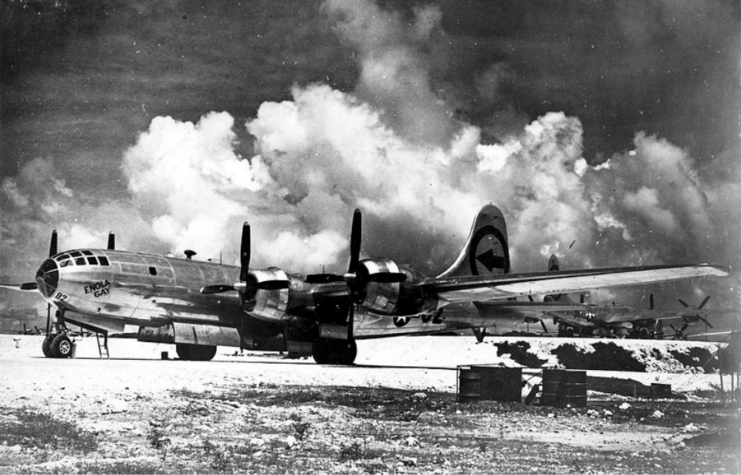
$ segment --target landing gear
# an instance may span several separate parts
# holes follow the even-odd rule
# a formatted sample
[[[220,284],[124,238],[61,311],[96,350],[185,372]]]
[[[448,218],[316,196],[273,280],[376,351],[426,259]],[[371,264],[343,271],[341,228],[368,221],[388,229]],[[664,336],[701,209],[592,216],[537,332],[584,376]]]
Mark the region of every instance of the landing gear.
[[[189,344],[176,344],[176,350],[178,355],[181,360],[200,361],[210,361],[215,356],[217,348],[216,346],[197,345]]]
[[[559,323],[558,330],[558,336],[561,337],[573,337],[574,335],[574,328],[570,326],[566,325],[562,323]]]
[[[326,339],[313,343],[312,355],[316,363],[321,364],[352,365],[357,355],[357,346],[354,340],[337,340]]]
[[[72,356],[74,344],[70,338],[65,334],[60,334],[55,337],[51,342],[50,347],[50,351],[52,356],[58,358],[68,358]],[[49,339],[45,339],[46,342]],[[43,343],[42,345],[42,351],[43,349]]]
[[[44,340],[42,344],[42,350],[45,357],[49,358],[53,357],[53,354],[51,350],[51,343],[54,337],[48,336],[43,339]]]

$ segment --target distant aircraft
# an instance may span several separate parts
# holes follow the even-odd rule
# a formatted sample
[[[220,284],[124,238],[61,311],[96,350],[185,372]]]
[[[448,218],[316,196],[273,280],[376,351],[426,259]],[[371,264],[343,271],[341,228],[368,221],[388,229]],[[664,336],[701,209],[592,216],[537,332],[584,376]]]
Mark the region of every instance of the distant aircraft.
[[[680,310],[655,310],[653,293],[649,297],[649,309],[638,309],[613,303],[601,306],[584,303],[584,295],[582,294],[579,303],[585,304],[583,308],[571,311],[549,311],[545,312],[558,326],[558,336],[575,336],[628,337],[644,339],[652,338],[663,339],[666,335],[663,320],[681,320],[683,324],[679,329],[670,323],[669,326],[673,332],[672,339],[687,339],[686,331],[689,326],[698,322],[703,322],[706,328],[714,328],[707,318],[708,313],[723,314],[731,312],[730,310],[720,310],[702,311],[710,299],[708,295],[697,307],[687,304],[683,299],[677,299],[684,309]],[[567,294],[546,295],[543,300],[547,302],[576,303]],[[548,263],[548,271],[559,271],[558,258],[552,254]]]
[[[478,212],[463,250],[449,269],[432,279],[387,259],[360,259],[361,237],[361,211],[354,212],[350,240],[350,264],[346,274],[290,274],[279,268],[249,269],[251,241],[249,223],[244,224],[241,242],[241,267],[184,259],[116,250],[112,234],[107,249],[85,249],[57,252],[56,232],[52,234],[50,257],[41,264],[34,282],[11,287],[27,290],[37,289],[57,312],[56,324],[47,323],[47,334],[42,347],[46,356],[67,357],[73,352],[67,322],[104,335],[123,330],[125,324],[139,326],[139,341],[174,343],[181,360],[211,360],[218,345],[250,349],[311,354],[317,363],[352,364],[357,354],[356,339],[433,333],[470,328],[481,335],[480,329],[495,326],[497,322],[516,321],[542,316],[544,311],[577,309],[583,306],[553,302],[515,301],[517,297],[582,291],[607,286],[624,286],[708,276],[728,276],[727,268],[706,264],[636,267],[511,274],[506,222],[500,210],[489,203]]]
[[[32,330],[28,328],[26,323],[24,321],[23,325],[23,329],[18,331],[17,333],[19,334],[30,335],[38,335],[42,333],[41,329],[40,329],[36,326],[34,326],[34,330]]]

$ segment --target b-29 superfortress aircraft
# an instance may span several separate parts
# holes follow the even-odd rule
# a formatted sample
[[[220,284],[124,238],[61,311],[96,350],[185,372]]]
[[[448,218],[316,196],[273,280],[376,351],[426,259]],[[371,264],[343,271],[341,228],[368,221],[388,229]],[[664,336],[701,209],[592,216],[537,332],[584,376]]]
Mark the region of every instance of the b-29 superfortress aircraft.
[[[387,259],[361,259],[361,213],[356,209],[351,227],[349,268],[345,274],[294,275],[278,268],[250,269],[250,228],[246,222],[242,233],[240,266],[236,266],[116,250],[112,236],[107,249],[79,249],[57,253],[56,233],[52,238],[50,257],[41,264],[34,282],[12,287],[39,291],[56,312],[56,324],[47,323],[47,334],[42,347],[48,357],[68,357],[73,352],[67,322],[101,334],[123,330],[125,324],[139,326],[139,341],[174,343],[181,360],[211,360],[219,346],[310,354],[318,364],[353,364],[357,354],[356,339],[443,332],[464,329],[478,330],[540,317],[546,311],[580,309],[580,304],[555,302],[517,301],[518,297],[578,292],[609,286],[627,286],[700,277],[729,275],[727,268],[711,264],[669,265],[575,270],[535,273],[511,273],[507,231],[503,213],[491,203],[479,210],[464,247],[451,267],[433,279]]]

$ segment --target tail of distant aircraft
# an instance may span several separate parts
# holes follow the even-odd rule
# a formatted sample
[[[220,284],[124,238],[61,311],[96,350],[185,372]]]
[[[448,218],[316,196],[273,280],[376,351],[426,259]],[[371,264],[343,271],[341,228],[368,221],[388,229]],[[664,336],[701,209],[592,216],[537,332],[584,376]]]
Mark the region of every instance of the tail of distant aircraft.
[[[438,277],[449,277],[498,274],[505,274],[510,272],[510,263],[506,225],[504,217],[500,210],[492,204],[488,204],[481,209],[476,217],[465,245],[455,262]]]

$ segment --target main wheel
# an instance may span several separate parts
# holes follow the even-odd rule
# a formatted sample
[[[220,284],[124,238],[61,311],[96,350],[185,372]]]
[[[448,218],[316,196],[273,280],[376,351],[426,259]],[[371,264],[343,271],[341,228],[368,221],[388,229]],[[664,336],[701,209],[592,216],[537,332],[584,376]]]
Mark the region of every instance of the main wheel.
[[[210,361],[215,356],[217,348],[216,346],[211,346],[187,344],[176,344],[176,351],[181,360],[204,361]]]
[[[60,334],[53,339],[50,349],[53,356],[59,358],[66,358],[71,357],[72,354],[73,344],[69,337],[64,334]]]
[[[54,338],[50,336],[46,336],[42,344],[42,350],[45,357],[49,358],[54,357],[54,355],[51,349],[51,344]]]
[[[354,340],[323,340],[313,344],[312,355],[316,363],[322,364],[352,365],[357,355],[357,347]]]

